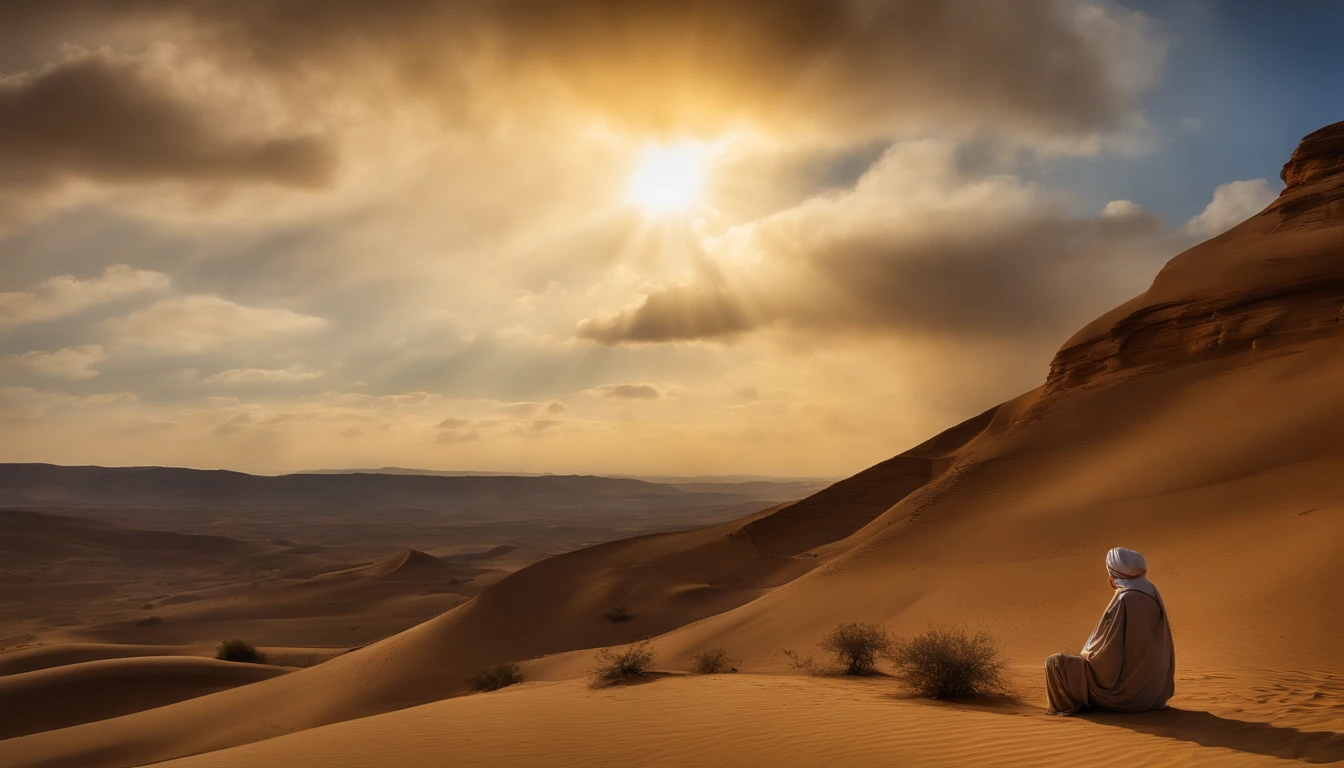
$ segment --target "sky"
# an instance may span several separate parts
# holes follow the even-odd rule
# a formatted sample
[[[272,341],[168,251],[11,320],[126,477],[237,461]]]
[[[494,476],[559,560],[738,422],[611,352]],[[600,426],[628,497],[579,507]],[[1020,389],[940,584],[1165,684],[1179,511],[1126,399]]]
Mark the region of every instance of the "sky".
[[[593,474],[842,476],[861,470],[1042,382],[1058,346],[1087,321],[1145,289],[1168,258],[1260,211],[1281,189],[1277,172],[1302,135],[1344,117],[1333,33],[1344,26],[1340,5],[1313,3],[836,0],[390,0],[376,4],[354,0],[9,0],[0,7],[0,461],[192,466],[264,473],[369,466]]]

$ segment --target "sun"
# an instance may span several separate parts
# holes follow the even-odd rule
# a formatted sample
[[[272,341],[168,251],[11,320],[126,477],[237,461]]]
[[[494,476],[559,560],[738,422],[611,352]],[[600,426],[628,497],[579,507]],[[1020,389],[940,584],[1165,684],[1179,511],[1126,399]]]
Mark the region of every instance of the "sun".
[[[643,149],[630,179],[627,194],[628,200],[650,217],[659,218],[685,214],[702,201],[711,151],[709,146],[694,142],[682,142],[668,145],[652,143]]]

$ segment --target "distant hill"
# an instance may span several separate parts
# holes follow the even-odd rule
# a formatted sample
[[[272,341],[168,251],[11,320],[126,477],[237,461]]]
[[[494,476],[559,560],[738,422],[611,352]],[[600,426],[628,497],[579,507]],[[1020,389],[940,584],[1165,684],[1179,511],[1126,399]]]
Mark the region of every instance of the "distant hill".
[[[750,474],[673,476],[614,473],[600,476],[617,479],[633,479],[647,482],[680,486],[691,485],[729,485],[762,484],[784,486],[805,485],[817,490],[841,478],[820,476],[788,477]],[[555,476],[557,473],[540,473],[461,470],[439,470],[398,467],[305,470],[294,474],[371,474],[420,475],[456,477],[505,476],[524,477],[538,477]]]
[[[229,471],[158,467],[62,466],[35,464],[0,464],[0,509],[37,511],[97,518],[135,528],[218,534],[251,539],[287,538],[321,546],[444,547],[469,551],[504,545],[551,553],[623,536],[711,524],[810,495],[820,484],[812,482],[699,483],[678,485],[625,478],[567,475],[526,476],[417,474],[408,472],[319,473],[261,476]]]
[[[514,477],[531,477],[552,476],[556,473],[499,472],[493,471],[459,470],[437,470],[387,466],[388,467],[366,468],[329,469],[304,470],[292,474],[311,475],[383,474],[390,475],[417,475],[451,477],[509,476]]]
[[[253,506],[396,507],[434,508],[475,502],[508,506],[542,502],[551,505],[568,500],[587,505],[600,504],[605,500],[640,500],[646,503],[681,506],[716,495],[725,498],[736,494],[695,493],[672,486],[636,480],[587,476],[447,476],[408,474],[305,474],[261,476],[221,470],[202,470],[162,467],[132,467],[62,466],[46,464],[4,464],[0,466],[0,506],[31,505],[197,507]]]

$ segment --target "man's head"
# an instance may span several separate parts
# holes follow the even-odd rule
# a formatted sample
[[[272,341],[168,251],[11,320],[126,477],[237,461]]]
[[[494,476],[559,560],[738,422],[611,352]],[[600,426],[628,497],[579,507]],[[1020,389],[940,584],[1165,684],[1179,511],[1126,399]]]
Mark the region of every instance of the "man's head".
[[[1112,588],[1117,588],[1116,579],[1133,579],[1143,577],[1147,570],[1146,562],[1143,556],[1136,551],[1126,548],[1118,547],[1110,550],[1106,557],[1106,565],[1108,573],[1108,578]]]

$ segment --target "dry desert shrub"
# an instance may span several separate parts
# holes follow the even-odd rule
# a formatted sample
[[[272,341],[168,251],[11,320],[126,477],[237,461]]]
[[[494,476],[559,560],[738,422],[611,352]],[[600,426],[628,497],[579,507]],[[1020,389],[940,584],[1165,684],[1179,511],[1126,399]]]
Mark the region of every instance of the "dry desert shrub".
[[[217,648],[216,659],[235,662],[254,663],[261,664],[266,662],[266,655],[242,639],[229,639],[221,642]]]
[[[942,700],[957,700],[1002,689],[1002,674],[1005,667],[1000,644],[994,637],[983,631],[973,634],[964,626],[931,625],[926,631],[898,645],[890,656],[896,667],[896,677],[921,696]]]
[[[325,660],[317,654],[312,652],[296,652],[269,656],[267,662],[276,666],[300,668],[306,668],[315,666]]]
[[[780,651],[790,660],[790,668],[802,671],[810,675],[822,675],[824,672],[816,663],[811,655],[805,658],[795,651],[787,648]]]
[[[818,645],[824,650],[833,654],[847,675],[870,675],[875,672],[878,658],[888,656],[892,651],[894,643],[886,627],[880,624],[856,623],[840,624],[824,637]]]
[[[486,692],[498,690],[525,681],[525,675],[518,663],[508,662],[486,667],[466,679],[465,682],[469,689],[475,692]]]
[[[692,657],[692,665],[693,671],[699,674],[717,674],[727,672],[736,672],[736,662],[724,648],[719,648],[708,649],[699,653]]]
[[[630,680],[641,676],[648,672],[653,663],[654,655],[647,640],[621,649],[606,648],[599,650],[596,656],[596,665],[589,675],[594,686],[601,686]]]

